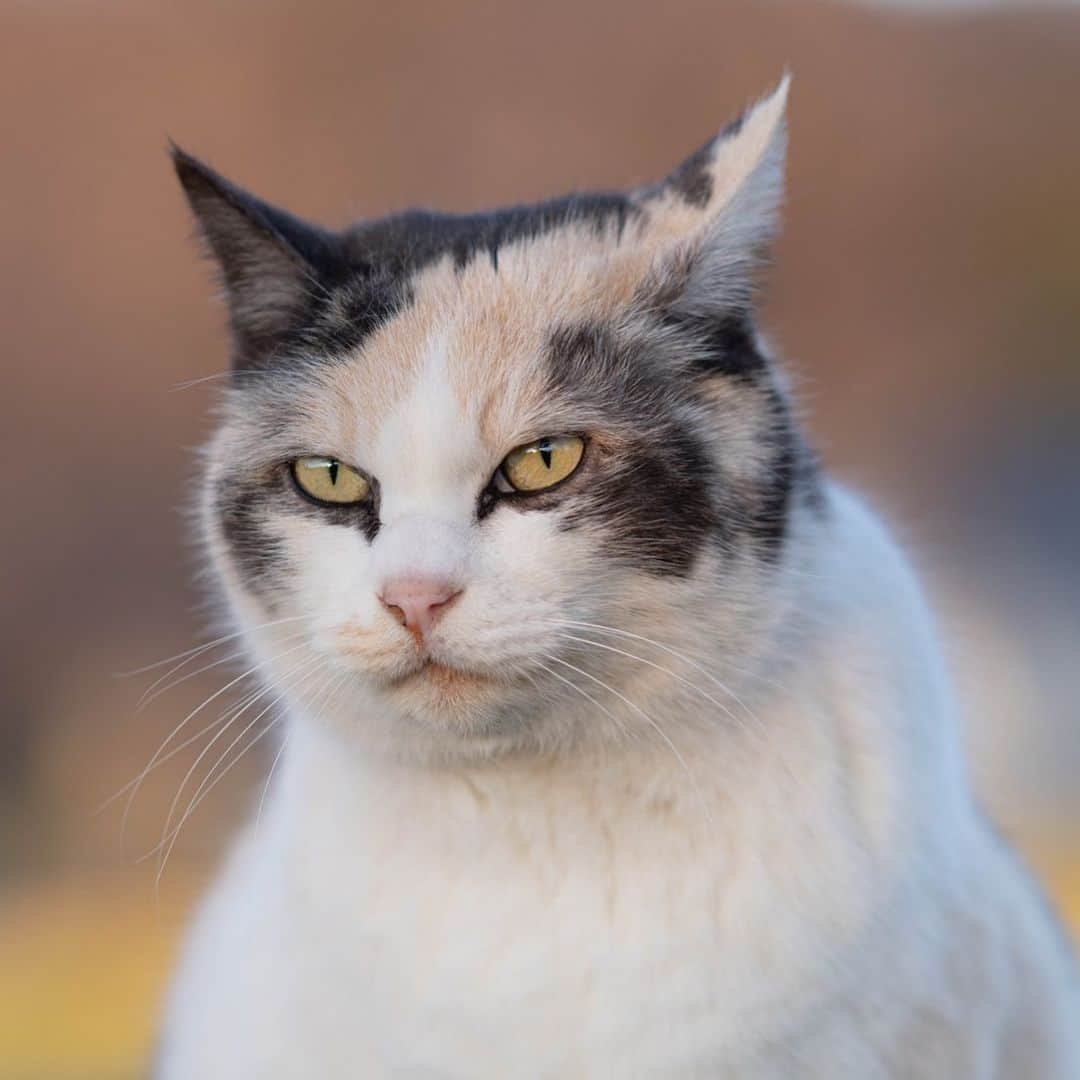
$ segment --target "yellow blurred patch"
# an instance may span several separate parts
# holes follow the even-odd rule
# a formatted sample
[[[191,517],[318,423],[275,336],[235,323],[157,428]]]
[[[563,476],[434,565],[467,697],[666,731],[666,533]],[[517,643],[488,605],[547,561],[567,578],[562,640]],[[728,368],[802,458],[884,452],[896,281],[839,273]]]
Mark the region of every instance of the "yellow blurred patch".
[[[143,1076],[153,1046],[160,1004],[178,936],[197,891],[198,881],[170,870],[156,899],[150,875],[88,876],[21,886],[0,901],[0,1076],[40,1080],[81,1080]]]

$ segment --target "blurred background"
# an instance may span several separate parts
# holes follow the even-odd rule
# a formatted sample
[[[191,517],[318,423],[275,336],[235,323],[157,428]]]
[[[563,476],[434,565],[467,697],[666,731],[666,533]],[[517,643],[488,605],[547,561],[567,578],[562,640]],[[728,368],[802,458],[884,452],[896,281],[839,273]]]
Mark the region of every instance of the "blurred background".
[[[271,756],[256,749],[224,778],[189,821],[157,889],[155,848],[171,801],[203,744],[190,745],[149,776],[121,832],[122,800],[95,811],[136,776],[170,730],[238,670],[227,664],[193,676],[138,709],[139,698],[168,667],[117,677],[196,645],[210,635],[185,510],[216,384],[227,357],[222,316],[165,155],[168,135],[266,198],[331,225],[417,203],[460,209],[656,179],[789,68],[794,72],[788,210],[765,323],[790,361],[816,441],[833,468],[882,507],[926,574],[965,696],[968,746],[979,791],[1080,929],[1080,483],[1080,8],[980,6],[547,0],[542,4],[319,2],[5,2],[0,3],[2,409],[0,523],[0,1078],[136,1077],[148,1051],[178,930],[236,823],[257,801]],[[215,750],[194,768],[181,807],[218,756]],[[226,692],[201,714],[210,723],[231,699]]]

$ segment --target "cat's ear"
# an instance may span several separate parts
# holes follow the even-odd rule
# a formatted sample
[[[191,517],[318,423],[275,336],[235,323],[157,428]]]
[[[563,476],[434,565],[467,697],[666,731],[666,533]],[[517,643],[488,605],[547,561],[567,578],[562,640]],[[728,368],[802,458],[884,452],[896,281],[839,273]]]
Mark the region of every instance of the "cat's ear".
[[[683,314],[705,317],[720,309],[745,308],[751,303],[757,273],[768,252],[777,228],[782,197],[786,146],[785,108],[790,79],[786,74],[776,89],[745,112],[681,164],[661,183],[642,193],[642,203],[648,214],[647,232],[660,254],[659,278],[669,273],[666,289]]]
[[[313,297],[326,287],[340,271],[344,256],[334,234],[305,222],[250,195],[174,144],[170,150],[176,171],[209,251],[221,270],[234,340],[234,367],[258,367],[267,363],[285,337],[301,323]]]

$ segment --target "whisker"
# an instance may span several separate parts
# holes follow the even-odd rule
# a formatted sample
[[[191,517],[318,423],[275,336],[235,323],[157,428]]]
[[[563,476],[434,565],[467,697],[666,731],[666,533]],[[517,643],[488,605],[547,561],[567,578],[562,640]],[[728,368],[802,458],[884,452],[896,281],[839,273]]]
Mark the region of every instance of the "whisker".
[[[248,695],[244,695],[240,702],[229,707],[217,718],[161,756],[153,766],[151,771],[160,767],[212,730],[226,721],[237,707],[248,700]],[[138,783],[138,775],[123,785],[120,789],[103,801],[95,810],[95,814],[99,814],[111,805]],[[255,690],[252,694],[259,694],[262,690]]]
[[[292,732],[287,732],[274,758],[263,787],[258,806],[255,823],[255,830],[256,836],[259,831],[265,803],[274,774],[287,746]],[[336,680],[329,681],[319,702],[319,708],[326,708],[333,697],[352,675],[352,671],[346,670],[340,674]]]
[[[257,663],[233,679],[207,698],[174,727],[152,756],[147,764],[136,778],[126,805],[123,820],[126,823],[131,807],[145,778],[154,767],[171,742],[188,723],[206,707],[234,686],[261,668],[305,647],[305,641],[271,658]]]
[[[136,712],[142,709],[162,693],[175,686],[179,685],[183,682],[222,664],[246,656],[246,650],[238,649],[222,658],[199,668],[194,671],[181,676],[171,683],[167,681],[190,662],[196,659],[199,654],[194,655],[157,678],[141,695],[135,706]],[[155,692],[165,683],[160,692]]]
[[[166,755],[163,755],[143,773],[132,780],[125,788],[130,790],[121,819],[121,843],[125,842],[128,823],[137,796],[142,784],[149,772],[159,767],[170,757],[178,753],[185,747],[216,728],[228,727],[239,716],[268,692],[269,687],[257,686],[255,689],[242,696],[239,701],[227,707],[219,718],[176,747]],[[209,741],[213,742],[217,735]]]
[[[705,691],[695,683],[676,672],[671,670],[648,659],[618,648],[572,634],[561,633],[560,636],[565,639],[585,644],[629,658],[670,676],[680,683],[700,694],[703,698],[721,710],[735,723],[742,727],[742,721],[732,712],[730,708]]]
[[[287,732],[273,760],[261,793],[255,821],[255,834],[259,832],[265,803],[275,771],[287,747],[292,732]]]
[[[237,374],[242,374],[243,372],[229,370],[231,371],[216,372],[202,377],[196,377],[176,383],[168,389],[170,393],[185,391],[192,388],[205,383],[218,380],[231,378]]]
[[[144,708],[153,701],[177,686],[221,665],[243,658],[247,655],[247,649],[240,649],[236,651],[187,673],[171,682],[160,685],[179,668],[174,669],[157,680],[143,693],[136,706],[137,711]],[[309,631],[305,628],[285,636],[278,644],[283,645],[304,637]]]
[[[649,724],[666,744],[684,771],[701,804],[707,819],[712,822],[711,809],[684,758],[674,743],[652,717],[619,691],[592,674],[556,656],[548,656],[551,660],[571,669],[611,693],[625,704]]]
[[[201,762],[233,723],[259,699],[278,689],[281,683],[270,680],[265,689],[240,710],[232,719],[230,724],[218,731],[197,756],[182,780],[168,811],[162,833],[162,843],[166,839],[180,799],[188,783]],[[323,657],[315,656],[303,660],[288,671],[282,681],[287,680],[302,670],[306,670],[322,661]],[[284,696],[284,692],[256,716],[256,720],[262,717],[270,707]],[[151,854],[158,849],[156,848],[146,854]],[[250,724],[244,730],[249,730]]]
[[[115,678],[126,678],[136,676],[166,665],[183,658],[198,655],[218,645],[241,636],[245,633],[256,633],[261,630],[306,618],[306,614],[269,621],[246,630],[238,630],[193,647],[174,655],[126,672],[113,673]]]
[[[734,691],[701,664],[670,646],[645,636],[605,625],[574,620],[563,620],[560,628],[573,627],[604,632],[631,639],[653,646],[679,660],[704,676],[726,694],[756,722],[761,723],[756,716]]]
[[[159,885],[169,856],[184,825],[192,813],[218,782],[277,721],[272,723],[255,737],[241,753],[210,783],[215,772],[231,751],[260,720],[293,689],[304,679],[296,679],[252,719],[234,739],[220,756],[200,784],[177,825],[170,830],[170,826],[182,793],[198,765],[214,744],[228,728],[223,728],[206,746],[186,774],[173,800],[168,813],[160,842],[140,859],[140,862],[165,849],[155,880],[155,888]],[[327,663],[325,657],[316,657],[302,663],[288,673],[287,679],[303,669],[306,677],[314,673],[311,669]]]
[[[220,771],[208,787],[204,787],[235,744],[235,740],[219,758],[190,801],[176,827],[153,849],[144,855],[143,860],[158,852],[162,853],[155,879],[155,890],[159,887],[172,851],[186,822],[217,785],[262,738],[270,732],[283,717],[283,714],[276,717],[265,727],[254,735],[241,752]],[[250,724],[237,738],[242,738],[250,728]]]
[[[627,735],[628,730],[623,722],[603,704],[571,680],[561,675],[540,661],[534,661],[537,667],[571,688],[595,706],[608,718],[613,722],[620,734]]]

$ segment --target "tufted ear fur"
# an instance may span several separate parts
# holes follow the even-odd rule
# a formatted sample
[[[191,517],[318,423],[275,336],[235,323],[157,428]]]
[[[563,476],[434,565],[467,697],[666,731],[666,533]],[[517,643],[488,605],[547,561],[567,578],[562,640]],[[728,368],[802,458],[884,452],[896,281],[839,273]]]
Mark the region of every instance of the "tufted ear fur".
[[[307,223],[250,195],[180,148],[172,146],[172,158],[179,179],[208,248],[220,268],[226,294],[234,343],[234,367],[241,368],[261,367],[268,363],[284,340],[301,326],[314,298],[341,274],[346,261],[338,239],[333,233]]]
[[[674,313],[690,319],[713,318],[720,310],[743,311],[751,304],[757,270],[766,255],[776,230],[782,197],[786,144],[785,111],[789,80],[786,75],[772,94],[758,102],[677,167],[663,182],[638,194],[641,204],[648,214],[647,237],[657,248],[657,282],[673,299]]]

